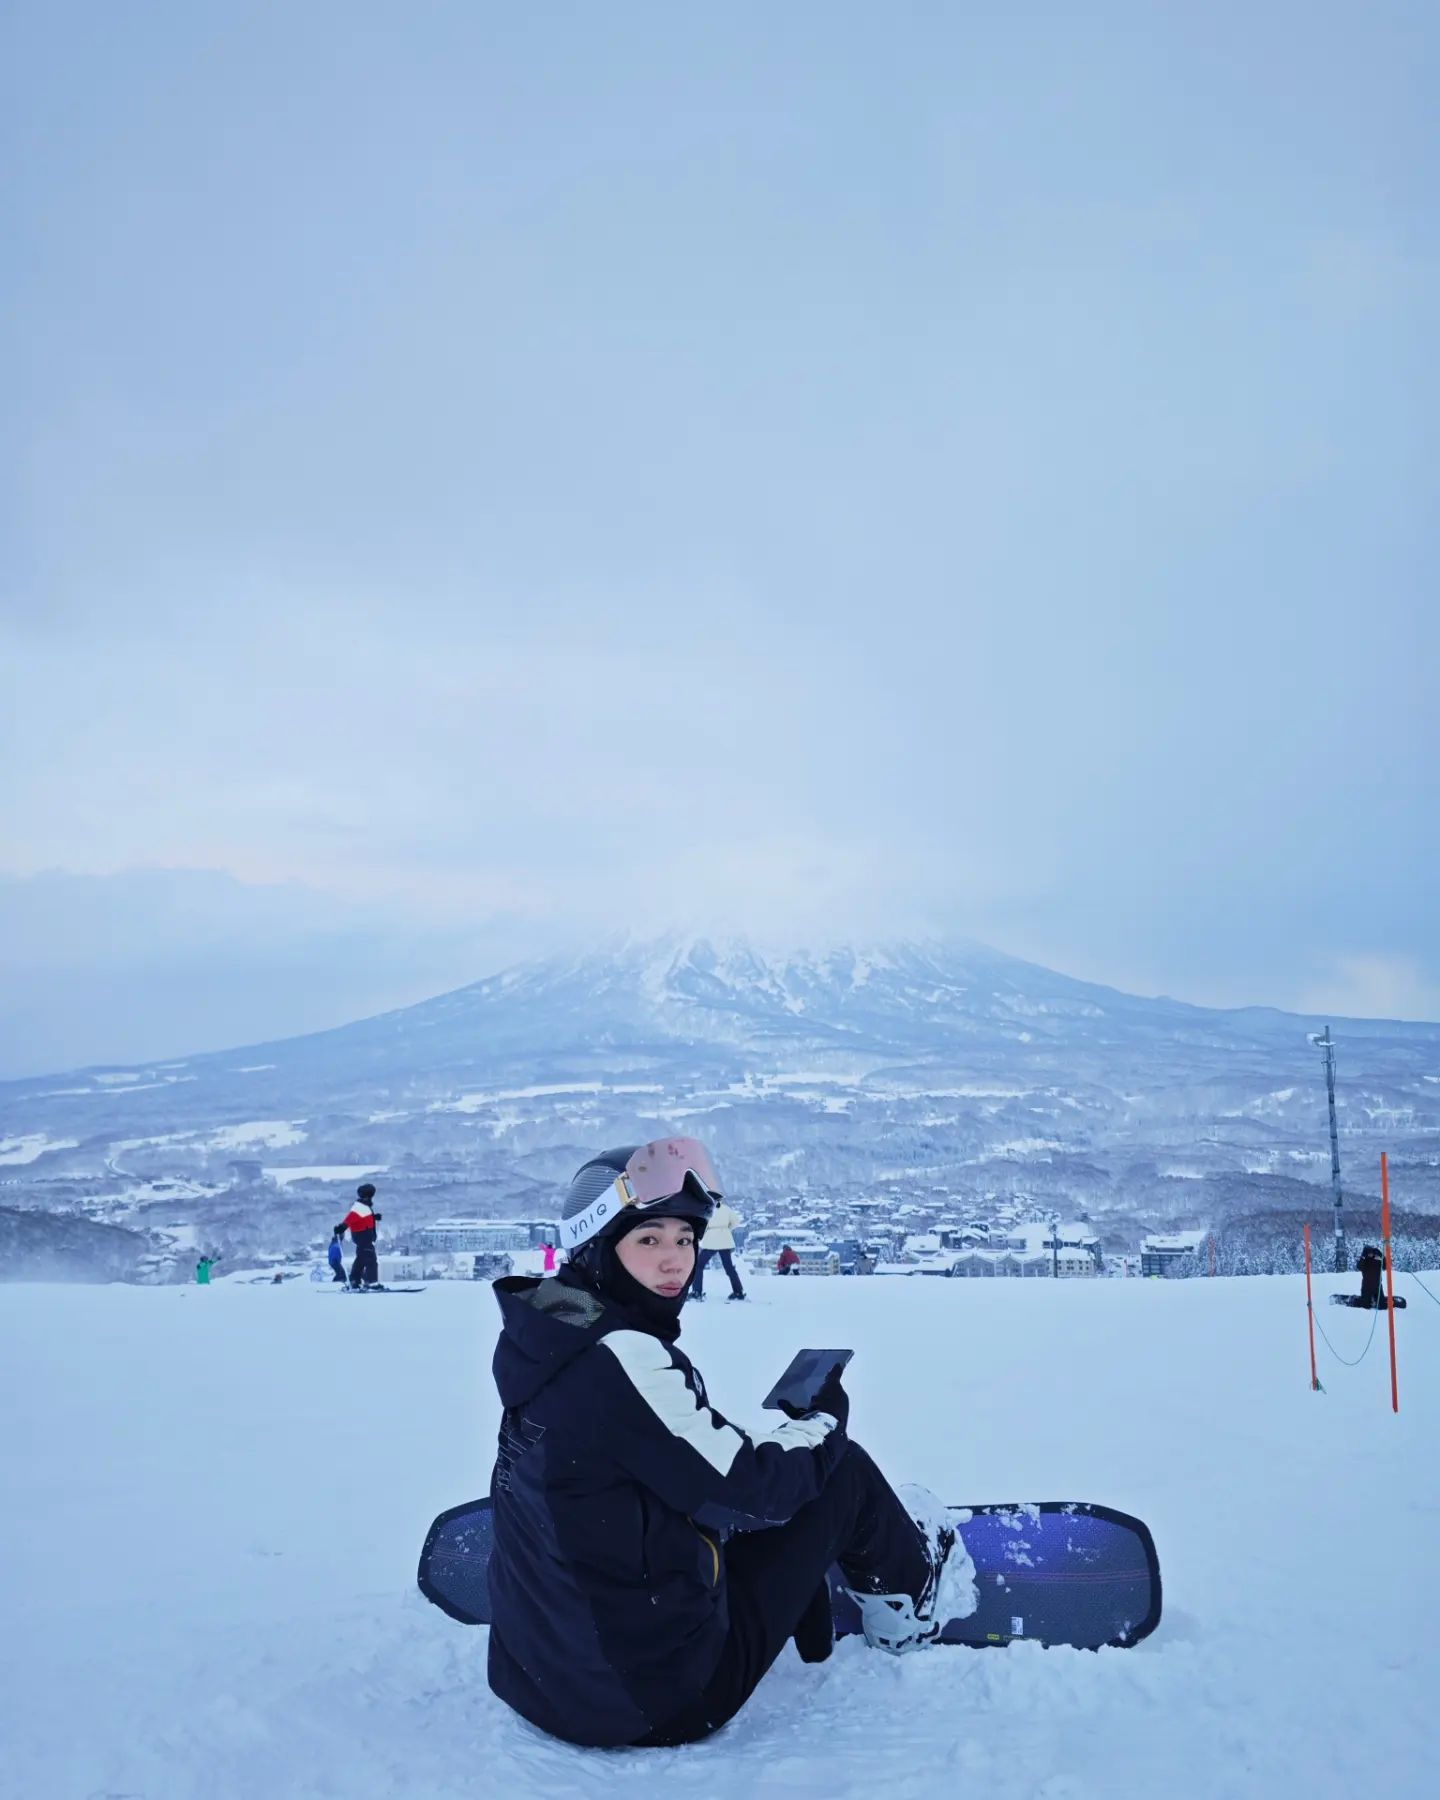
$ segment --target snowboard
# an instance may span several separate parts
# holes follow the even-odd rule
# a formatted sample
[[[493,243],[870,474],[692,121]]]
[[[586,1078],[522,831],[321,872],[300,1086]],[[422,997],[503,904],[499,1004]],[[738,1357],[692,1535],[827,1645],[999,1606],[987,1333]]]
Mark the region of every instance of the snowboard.
[[[1363,1310],[1388,1311],[1387,1303],[1382,1301],[1373,1307],[1364,1306],[1358,1296],[1349,1294],[1332,1294],[1328,1297],[1331,1304],[1351,1307]],[[1397,1310],[1406,1308],[1407,1302],[1404,1297],[1396,1296],[1392,1303]]]
[[[366,1288],[354,1288],[347,1284],[339,1291],[352,1293],[411,1294],[422,1293],[426,1289],[422,1286],[398,1287],[390,1287],[383,1284],[376,1284]]]
[[[970,1617],[947,1622],[939,1640],[946,1644],[988,1648],[1022,1640],[1081,1648],[1131,1647],[1153,1632],[1161,1616],[1161,1584],[1157,1554],[1149,1529],[1138,1519],[1101,1505],[1073,1501],[955,1508],[960,1534],[975,1566],[980,1605]],[[423,1543],[417,1575],[420,1592],[454,1619],[467,1625],[491,1622],[487,1573],[492,1544],[492,1503],[488,1497],[456,1506],[435,1518]],[[846,1592],[838,1567],[829,1571],[836,1636],[841,1637],[861,1631],[859,1609]]]

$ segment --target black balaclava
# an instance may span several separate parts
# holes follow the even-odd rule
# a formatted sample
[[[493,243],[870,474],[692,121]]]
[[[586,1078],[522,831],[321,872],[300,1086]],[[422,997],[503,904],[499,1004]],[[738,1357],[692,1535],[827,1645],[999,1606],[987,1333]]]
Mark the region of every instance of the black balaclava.
[[[631,1231],[654,1223],[657,1215],[623,1216],[619,1228],[589,1242],[571,1257],[571,1265],[589,1287],[640,1317],[655,1334],[670,1342],[679,1335],[681,1310],[691,1288],[704,1225],[685,1217],[681,1220],[695,1231],[695,1262],[681,1292],[672,1298],[658,1294],[634,1278],[622,1265],[615,1249],[619,1239]]]

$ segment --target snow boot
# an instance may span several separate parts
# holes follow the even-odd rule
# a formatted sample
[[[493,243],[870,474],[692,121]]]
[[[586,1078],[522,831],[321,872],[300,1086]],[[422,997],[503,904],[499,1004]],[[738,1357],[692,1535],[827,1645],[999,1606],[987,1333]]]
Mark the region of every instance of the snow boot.
[[[896,1492],[922,1535],[931,1569],[929,1582],[917,1605],[918,1616],[934,1623],[936,1636],[948,1621],[968,1617],[979,1607],[974,1564],[957,1527],[972,1516],[966,1511],[949,1508],[923,1486],[907,1483]]]
[[[920,1485],[909,1484],[896,1491],[921,1536],[928,1564],[927,1577],[919,1599],[908,1594],[869,1594],[851,1590],[861,1614],[862,1629],[868,1645],[898,1656],[934,1643],[949,1620],[967,1617],[976,1610],[978,1599],[973,1562],[956,1527],[967,1514],[957,1514]]]
[[[748,1295],[743,1292],[737,1293],[732,1293],[726,1296],[728,1301],[744,1301],[748,1299]]]

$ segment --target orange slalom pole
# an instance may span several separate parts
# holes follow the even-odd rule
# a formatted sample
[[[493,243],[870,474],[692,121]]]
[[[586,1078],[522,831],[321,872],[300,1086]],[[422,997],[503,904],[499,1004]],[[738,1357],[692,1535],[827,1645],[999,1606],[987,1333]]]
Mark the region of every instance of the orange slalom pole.
[[[1393,1282],[1393,1264],[1391,1238],[1391,1215],[1388,1176],[1388,1154],[1381,1152],[1382,1208],[1382,1239],[1385,1265],[1391,1372],[1392,1411],[1398,1414],[1398,1380],[1396,1360],[1395,1316]]]
[[[1311,1278],[1311,1226],[1307,1223],[1304,1228],[1304,1242],[1308,1324],[1312,1390],[1320,1391],[1316,1362],[1312,1287]]]

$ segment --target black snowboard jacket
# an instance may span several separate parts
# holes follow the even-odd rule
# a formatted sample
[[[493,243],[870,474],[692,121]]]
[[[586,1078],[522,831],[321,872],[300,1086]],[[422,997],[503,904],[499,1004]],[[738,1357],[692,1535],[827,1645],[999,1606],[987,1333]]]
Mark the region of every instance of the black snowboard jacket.
[[[506,1278],[494,1284],[504,1323],[492,1366],[504,1410],[492,1487],[495,1544],[488,1573],[492,1611],[488,1671],[492,1691],[540,1729],[583,1746],[632,1744],[695,1701],[718,1662],[728,1627],[723,1530],[781,1524],[817,1494],[846,1449],[845,1433],[829,1415],[816,1413],[752,1436],[708,1405],[702,1380],[687,1358],[641,1316],[595,1294],[570,1270],[550,1279]]]

